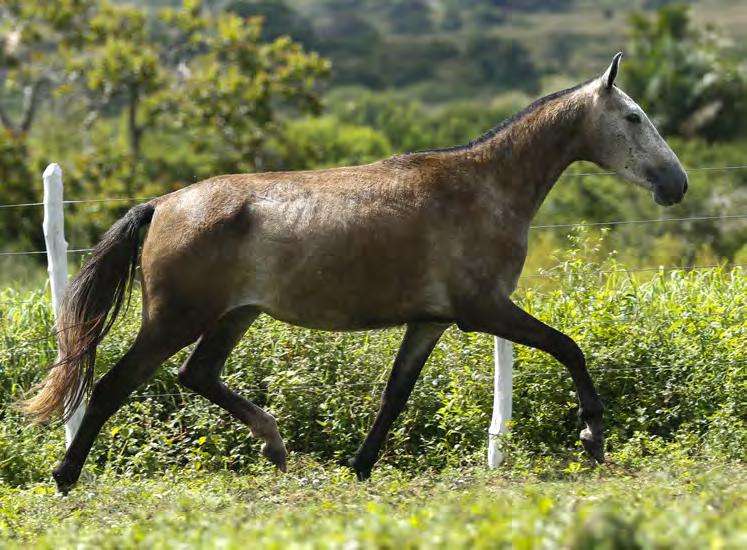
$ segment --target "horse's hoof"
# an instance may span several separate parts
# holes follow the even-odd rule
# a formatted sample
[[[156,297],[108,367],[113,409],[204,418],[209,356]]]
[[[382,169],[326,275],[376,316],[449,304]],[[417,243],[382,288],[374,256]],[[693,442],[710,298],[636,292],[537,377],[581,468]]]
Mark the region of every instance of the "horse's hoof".
[[[55,496],[60,497],[67,497],[71,488],[72,488],[72,485],[66,486],[60,485],[58,482],[56,485],[56,491]]]
[[[280,441],[269,443],[264,443],[261,448],[261,453],[277,467],[281,472],[286,473],[287,471],[287,452],[281,439]]]
[[[356,477],[359,482],[362,482],[368,480],[371,476],[371,469],[355,469]]]
[[[580,432],[580,439],[586,451],[597,463],[601,464],[605,463],[604,442],[603,437],[595,437],[588,428],[586,428]]]
[[[63,496],[67,496],[69,492],[74,486],[78,476],[73,477],[65,473],[64,469],[61,466],[53,470],[52,475],[56,485],[58,495]]]
[[[355,474],[358,481],[364,481],[370,478],[371,474],[371,468],[362,468],[356,464],[356,458],[342,458],[338,460],[338,465],[352,470]]]
[[[372,466],[363,466],[357,463],[357,460],[351,459],[350,463],[350,467],[352,468],[356,475],[357,480],[360,482],[368,480],[371,476]]]

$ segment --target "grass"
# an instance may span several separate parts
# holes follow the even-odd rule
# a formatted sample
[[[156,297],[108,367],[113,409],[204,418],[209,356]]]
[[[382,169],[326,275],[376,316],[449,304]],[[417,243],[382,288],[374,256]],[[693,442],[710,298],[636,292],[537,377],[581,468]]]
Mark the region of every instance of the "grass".
[[[289,475],[280,475],[260,465],[243,474],[186,472],[145,479],[105,476],[83,483],[66,498],[56,498],[50,482],[12,489],[0,487],[0,543],[7,548],[216,548],[528,548],[744,548],[747,540],[747,470],[743,465],[687,462],[672,464],[655,463],[634,473],[613,465],[593,470],[578,466],[559,472],[551,480],[473,467],[411,477],[393,468],[378,469],[371,482],[357,484],[345,470],[294,456]]]
[[[173,376],[183,352],[106,425],[86,464],[87,478],[67,498],[56,498],[48,474],[63,450],[60,427],[31,428],[6,407],[37,379],[46,362],[54,356],[49,302],[42,291],[27,293],[6,289],[0,297],[0,548],[248,548],[645,548],[747,548],[747,429],[744,398],[747,380],[745,297],[747,279],[741,269],[659,274],[645,281],[618,272],[614,258],[593,262],[600,240],[580,239],[558,262],[559,288],[526,290],[520,297],[522,305],[543,320],[570,333],[587,353],[589,366],[604,401],[609,465],[592,469],[579,448],[575,393],[568,377],[550,357],[517,345],[513,423],[507,446],[510,461],[497,472],[483,467],[491,397],[492,339],[450,330],[439,344],[402,417],[394,425],[371,483],[358,483],[333,461],[353,452],[367,432],[402,330],[352,334],[327,334],[290,328],[267,319],[260,320],[234,352],[225,372],[228,383],[275,414],[292,455],[289,475],[277,475],[260,456],[245,427],[177,386]],[[100,373],[121,356],[139,327],[137,302],[99,349]]]

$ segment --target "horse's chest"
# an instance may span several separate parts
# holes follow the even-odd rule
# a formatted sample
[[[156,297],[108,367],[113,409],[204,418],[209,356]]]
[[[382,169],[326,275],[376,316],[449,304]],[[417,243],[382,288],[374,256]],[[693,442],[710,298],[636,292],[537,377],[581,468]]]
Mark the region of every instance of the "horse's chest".
[[[484,225],[479,229],[464,233],[454,245],[452,263],[457,284],[473,285],[481,289],[496,288],[510,292],[515,288],[527,254],[527,231],[517,226],[508,227],[500,223]]]

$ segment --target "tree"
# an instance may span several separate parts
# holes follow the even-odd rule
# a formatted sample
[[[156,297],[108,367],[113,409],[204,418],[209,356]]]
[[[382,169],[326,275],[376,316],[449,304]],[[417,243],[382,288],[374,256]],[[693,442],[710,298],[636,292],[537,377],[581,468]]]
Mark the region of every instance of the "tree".
[[[701,136],[711,140],[731,138],[747,130],[744,120],[747,115],[747,72],[723,38],[713,28],[701,29],[692,27],[688,9],[680,6],[662,8],[652,17],[636,13],[630,19],[631,55],[624,74],[626,88],[654,118],[661,130],[666,134],[676,134],[684,136]]]
[[[195,17],[201,3],[195,0],[186,0],[182,10],[167,10],[162,15],[164,21],[182,32],[180,39],[194,48],[177,62],[178,71],[171,76],[168,86],[149,103],[149,114],[158,118],[164,129],[188,136],[197,153],[209,152],[214,161],[207,169],[225,171],[252,170],[263,165],[263,146],[268,138],[282,130],[277,123],[277,110],[293,109],[301,113],[316,113],[321,109],[316,82],[330,70],[328,62],[316,54],[306,52],[286,35],[269,42],[262,42],[262,18],[253,17],[246,20],[232,13],[203,14]]]
[[[136,7],[114,5],[103,1],[90,19],[88,27],[83,35],[84,46],[79,55],[70,60],[67,67],[72,80],[76,80],[81,84],[88,99],[90,115],[88,121],[89,125],[103,109],[124,104],[126,113],[128,141],[133,164],[140,160],[141,137],[146,129],[139,119],[140,105],[144,98],[156,92],[164,85],[165,77],[160,59],[159,44],[152,41],[148,32],[146,13]]]
[[[466,52],[466,62],[474,66],[476,70],[474,80],[480,83],[488,84],[498,90],[519,89],[532,93],[536,92],[539,87],[539,72],[533,62],[527,48],[521,43],[514,40],[495,37],[476,37],[469,42]]]
[[[308,48],[315,47],[317,40],[314,30],[309,20],[300,16],[285,0],[229,0],[224,9],[245,19],[250,17],[259,16],[263,17],[262,34],[263,41],[270,41],[286,35]]]
[[[60,53],[73,51],[80,47],[79,35],[86,26],[89,15],[95,4],[95,0],[67,0],[63,2],[51,2],[47,0],[4,0],[0,5],[0,122],[7,131],[16,136],[28,133],[36,119],[41,103],[46,100],[57,87],[63,84],[66,76],[64,56]]]
[[[208,153],[212,161],[200,166],[203,174],[218,170],[249,170],[261,162],[261,146],[275,127],[275,110],[293,107],[304,113],[319,110],[316,80],[328,71],[328,63],[317,55],[304,52],[300,45],[285,36],[268,41],[263,40],[263,19],[259,17],[246,18],[229,12],[215,12],[205,9],[202,0],[184,0],[180,6],[161,10],[154,19],[140,8],[113,4],[106,0],[98,0],[89,11],[87,24],[80,36],[80,49],[69,55],[65,67],[69,76],[68,93],[84,97],[89,114],[86,120],[89,128],[101,115],[124,114],[131,168],[129,179],[134,179],[134,169],[142,160],[141,148],[146,133],[165,132],[188,137],[198,155]]]

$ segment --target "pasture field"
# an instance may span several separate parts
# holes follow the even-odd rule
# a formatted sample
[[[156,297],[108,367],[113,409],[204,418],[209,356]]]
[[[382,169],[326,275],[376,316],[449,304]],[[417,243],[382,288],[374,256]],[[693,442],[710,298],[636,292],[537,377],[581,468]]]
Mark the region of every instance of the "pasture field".
[[[511,548],[517,550],[539,548],[606,549],[734,549],[747,547],[747,469],[735,464],[678,460],[650,464],[633,472],[611,464],[595,470],[579,467],[556,472],[550,479],[475,466],[411,476],[389,467],[376,472],[370,482],[359,483],[344,469],[293,456],[286,476],[258,466],[243,474],[183,472],[165,477],[130,478],[107,475],[82,484],[66,498],[56,498],[51,483],[37,483],[21,489],[0,487],[0,544],[8,548],[346,548]]]
[[[237,421],[176,383],[174,372],[189,350],[179,353],[106,424],[90,454],[83,481],[65,498],[56,498],[49,474],[64,450],[62,426],[30,427],[11,406],[42,374],[55,353],[50,302],[43,291],[0,290],[0,547],[165,548],[337,548],[666,548],[747,548],[747,307],[747,278],[740,267],[689,271],[629,273],[612,256],[593,261],[602,238],[579,235],[544,279],[517,293],[518,302],[537,317],[574,337],[583,350],[605,406],[608,464],[594,469],[579,446],[576,396],[568,374],[548,355],[519,346],[515,347],[514,416],[505,445],[509,460],[496,472],[484,467],[492,398],[492,338],[449,329],[436,348],[401,418],[395,423],[371,482],[357,483],[336,461],[353,453],[370,427],[402,330],[334,334],[297,329],[263,318],[248,332],[226,365],[225,382],[275,415],[291,454],[289,475],[278,475],[259,454],[259,445]],[[98,375],[112,366],[136,335],[140,308],[136,291],[131,308],[98,349]]]

